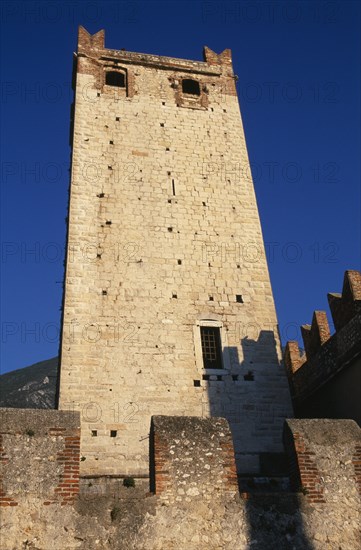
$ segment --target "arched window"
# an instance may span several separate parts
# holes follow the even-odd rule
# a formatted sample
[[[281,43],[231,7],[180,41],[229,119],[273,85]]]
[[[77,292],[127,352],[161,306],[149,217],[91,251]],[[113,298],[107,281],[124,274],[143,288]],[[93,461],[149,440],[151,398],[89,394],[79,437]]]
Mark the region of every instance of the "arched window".
[[[108,71],[110,72],[106,72],[106,76],[105,81],[106,85],[108,85],[116,87],[125,88],[125,76],[123,73],[112,71]]]
[[[182,82],[182,92],[185,94],[195,95],[199,96],[200,94],[200,87],[199,83],[195,80],[191,79],[183,79]]]

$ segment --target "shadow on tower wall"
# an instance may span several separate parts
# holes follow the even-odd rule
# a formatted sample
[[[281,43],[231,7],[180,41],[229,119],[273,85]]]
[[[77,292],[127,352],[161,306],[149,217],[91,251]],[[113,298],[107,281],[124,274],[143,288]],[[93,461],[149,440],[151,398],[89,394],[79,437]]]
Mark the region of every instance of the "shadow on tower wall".
[[[227,419],[232,430],[238,473],[247,474],[282,475],[286,467],[282,444],[282,433],[284,419],[292,415],[292,411],[287,378],[280,363],[273,331],[265,330],[260,331],[257,341],[245,336],[241,341],[243,356],[240,361],[237,347],[228,347],[223,350],[229,366],[222,374],[218,369],[214,375],[211,369],[207,370],[206,378],[202,384],[207,384],[206,407],[210,416],[220,416]]]
[[[301,497],[296,493],[290,493],[287,481],[289,474],[288,461],[282,445],[282,438],[284,419],[290,415],[290,402],[288,382],[279,359],[273,331],[262,330],[257,339],[245,337],[240,340],[244,358],[240,361],[237,347],[228,347],[223,352],[228,355],[230,372],[224,375],[207,373],[207,391],[209,412],[210,416],[221,416],[228,420],[233,437],[241,497],[245,500],[245,508],[248,526],[248,533],[253,550],[262,550],[272,548],[313,550],[313,546],[309,541],[304,530],[300,508]],[[279,451],[274,450],[276,440],[279,445]]]

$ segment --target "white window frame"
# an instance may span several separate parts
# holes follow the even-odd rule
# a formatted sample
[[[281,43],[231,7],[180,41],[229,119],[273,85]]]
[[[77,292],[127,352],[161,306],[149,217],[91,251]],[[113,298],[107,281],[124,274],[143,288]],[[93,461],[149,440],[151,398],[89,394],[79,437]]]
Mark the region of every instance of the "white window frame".
[[[231,368],[228,344],[227,332],[221,320],[206,318],[202,318],[195,323],[194,330],[194,339],[196,363],[198,371],[203,374],[212,375],[224,375],[230,372]],[[201,332],[200,327],[214,327],[220,329],[220,335],[222,355],[221,359],[222,359],[223,369],[206,369],[204,368],[201,338]]]

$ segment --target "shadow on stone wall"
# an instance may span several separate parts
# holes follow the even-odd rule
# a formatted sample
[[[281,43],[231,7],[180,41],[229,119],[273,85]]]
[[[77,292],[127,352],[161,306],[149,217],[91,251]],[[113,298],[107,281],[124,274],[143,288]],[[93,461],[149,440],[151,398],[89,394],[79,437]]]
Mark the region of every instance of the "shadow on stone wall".
[[[230,371],[226,370],[224,376],[218,369],[213,376],[211,370],[207,370],[207,404],[210,416],[221,416],[228,420],[233,435],[238,473],[248,474],[282,475],[286,470],[285,459],[282,447],[282,433],[284,419],[293,415],[287,379],[279,360],[273,331],[263,330],[256,341],[246,336],[241,341],[243,357],[240,361],[237,347],[228,347],[223,351],[229,358]]]
[[[280,493],[278,494],[248,494],[245,508],[248,527],[248,536],[252,545],[252,550],[263,550],[276,548],[280,550],[314,550],[314,546],[309,540],[304,528],[301,512],[301,508],[305,505],[301,502],[302,498],[299,494]]]
[[[287,480],[289,476],[289,465],[285,452],[272,452],[272,441],[276,433],[282,438],[284,419],[288,414],[283,404],[289,391],[286,376],[282,378],[281,367],[273,331],[262,330],[257,340],[247,337],[240,340],[244,358],[240,361],[237,347],[229,347],[224,351],[228,353],[231,370],[229,375],[210,375],[208,382],[208,397],[211,416],[220,416],[226,418],[229,423],[233,436],[237,465],[240,493],[243,501],[248,530],[248,538],[253,550],[263,550],[268,548],[313,550],[314,546],[308,539],[302,520],[301,508],[306,506],[303,495],[289,492]],[[282,385],[277,381],[282,379]]]
[[[246,336],[241,339],[241,343],[243,354],[243,361],[241,364],[244,368],[247,367],[251,369],[256,365],[260,363],[269,363],[279,365],[279,360],[276,348],[276,343],[273,331],[267,330],[260,331],[257,341]]]

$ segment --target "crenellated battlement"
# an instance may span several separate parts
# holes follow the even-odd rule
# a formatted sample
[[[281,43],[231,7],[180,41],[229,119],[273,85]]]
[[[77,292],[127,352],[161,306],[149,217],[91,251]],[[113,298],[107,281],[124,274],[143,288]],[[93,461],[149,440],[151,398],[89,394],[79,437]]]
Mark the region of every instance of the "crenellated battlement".
[[[328,322],[327,315],[325,311],[315,311],[313,315],[312,324],[310,325],[306,324],[301,326],[301,331],[304,344],[304,348],[307,356],[309,358],[313,356],[317,353],[319,349],[330,337],[330,330]]]
[[[287,341],[284,355],[284,359],[293,397],[294,406],[299,413],[308,417],[321,415],[334,417],[332,411],[335,406],[339,407],[343,400],[339,397],[335,401],[328,393],[332,387],[332,392],[337,390],[332,386],[338,384],[338,395],[340,395],[342,381],[347,380],[346,386],[357,391],[358,381],[360,377],[359,360],[361,352],[361,272],[354,270],[345,271],[342,293],[338,294],[332,293],[328,295],[329,304],[335,329],[335,333],[331,336],[327,315],[325,311],[314,311],[312,325],[302,325],[301,329],[305,352],[302,356],[297,341]],[[348,416],[343,416],[338,407],[338,413],[343,418],[351,417],[360,422],[359,395],[357,400],[346,400],[345,403],[354,407],[353,412],[347,412]],[[340,372],[350,366],[347,372],[340,377]],[[322,394],[322,399],[315,399],[320,390]]]
[[[205,45],[203,49],[203,61],[198,61],[148,54],[127,51],[124,49],[116,50],[105,48],[105,30],[100,30],[92,36],[84,27],[80,26],[78,32],[78,40],[77,55],[80,57],[91,57],[106,61],[116,61],[128,64],[132,64],[153,67],[159,69],[169,69],[202,74],[215,75],[226,74],[233,77],[232,55],[230,49],[225,49],[222,53],[218,54]]]
[[[343,285],[342,294],[336,293],[330,293],[327,295],[333,321],[336,331],[342,329],[353,317],[361,312],[361,271],[349,270],[345,272]]]

